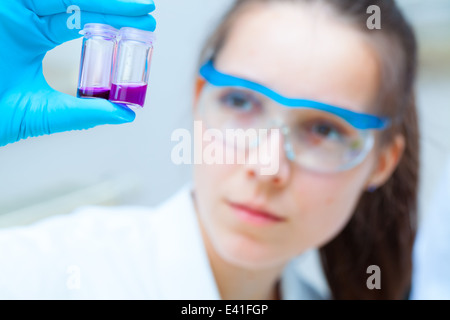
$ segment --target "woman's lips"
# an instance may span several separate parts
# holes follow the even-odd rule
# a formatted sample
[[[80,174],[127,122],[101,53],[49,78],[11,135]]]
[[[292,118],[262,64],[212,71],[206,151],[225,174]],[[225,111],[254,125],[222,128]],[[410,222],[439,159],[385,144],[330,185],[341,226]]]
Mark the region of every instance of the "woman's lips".
[[[255,208],[249,205],[240,204],[236,203],[228,202],[229,205],[232,209],[235,214],[241,219],[252,224],[257,225],[267,225],[279,223],[285,221],[285,219],[274,214],[260,209]]]

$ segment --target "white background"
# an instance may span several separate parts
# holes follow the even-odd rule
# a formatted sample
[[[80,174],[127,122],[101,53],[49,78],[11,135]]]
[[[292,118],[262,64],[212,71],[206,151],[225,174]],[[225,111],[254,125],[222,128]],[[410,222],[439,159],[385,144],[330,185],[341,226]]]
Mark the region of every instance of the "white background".
[[[145,109],[137,112],[135,123],[118,126],[105,126],[86,131],[71,132],[30,139],[0,148],[0,226],[29,222],[47,215],[68,212],[83,204],[118,204],[155,205],[174,193],[182,184],[191,178],[191,167],[173,165],[170,156],[175,143],[171,141],[171,133],[178,128],[191,128],[191,113],[192,86],[201,45],[231,1],[227,0],[156,0],[157,39]],[[421,71],[418,87],[420,115],[423,169],[420,202],[421,213],[425,213],[436,182],[450,150],[450,0],[420,1],[406,0],[401,2],[418,31],[421,47]],[[81,40],[76,40],[58,47],[47,55],[44,65],[46,77],[51,85],[58,90],[74,95],[76,91],[81,47]]]

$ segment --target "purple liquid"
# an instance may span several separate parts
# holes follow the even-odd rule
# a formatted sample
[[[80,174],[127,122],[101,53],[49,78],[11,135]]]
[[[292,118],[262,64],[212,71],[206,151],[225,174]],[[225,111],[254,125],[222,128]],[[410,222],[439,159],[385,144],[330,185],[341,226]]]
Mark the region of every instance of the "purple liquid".
[[[87,87],[85,88],[78,88],[77,95],[79,97],[102,98],[105,99],[109,99],[110,93],[110,89],[105,87]]]
[[[147,88],[147,84],[112,84],[110,96],[109,100],[114,102],[128,104],[137,105],[141,107],[144,106]]]

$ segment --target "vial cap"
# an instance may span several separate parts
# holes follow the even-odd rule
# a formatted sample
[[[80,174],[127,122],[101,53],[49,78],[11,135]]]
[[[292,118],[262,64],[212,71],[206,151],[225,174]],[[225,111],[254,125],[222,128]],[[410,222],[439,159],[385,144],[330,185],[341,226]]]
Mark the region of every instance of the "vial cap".
[[[130,27],[124,27],[120,29],[119,33],[120,39],[127,40],[133,40],[143,42],[147,44],[151,45],[155,42],[156,38],[155,33],[153,32],[143,30]]]
[[[99,36],[103,36],[111,38],[115,38],[118,36],[119,30],[109,25],[97,23],[89,23],[85,24],[84,29],[79,32],[81,34],[85,36],[91,36],[95,35]]]

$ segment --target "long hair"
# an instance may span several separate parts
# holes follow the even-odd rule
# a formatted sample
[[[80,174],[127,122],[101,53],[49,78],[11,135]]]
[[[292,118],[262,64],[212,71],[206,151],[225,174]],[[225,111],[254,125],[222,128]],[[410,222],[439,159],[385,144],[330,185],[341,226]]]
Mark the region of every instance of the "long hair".
[[[270,2],[300,2],[313,4],[320,3],[334,9],[335,14],[348,20],[359,30],[364,33],[377,51],[381,64],[382,81],[377,103],[379,112],[394,119],[392,127],[382,133],[377,143],[378,148],[388,145],[398,133],[405,138],[405,149],[399,164],[389,180],[375,191],[364,193],[358,203],[350,221],[338,235],[320,249],[321,262],[333,299],[407,299],[411,281],[412,265],[412,249],[417,226],[417,198],[419,178],[419,132],[414,87],[417,69],[417,46],[414,32],[398,8],[393,0],[237,0],[224,17],[203,48],[200,63],[217,54],[221,49],[235,20],[239,18],[241,12],[251,4],[266,4]],[[373,4],[381,9],[381,29],[370,30],[367,26],[367,20],[370,16],[366,11]],[[368,289],[367,281],[370,275],[367,268],[373,265],[378,266],[381,273],[381,288]]]

